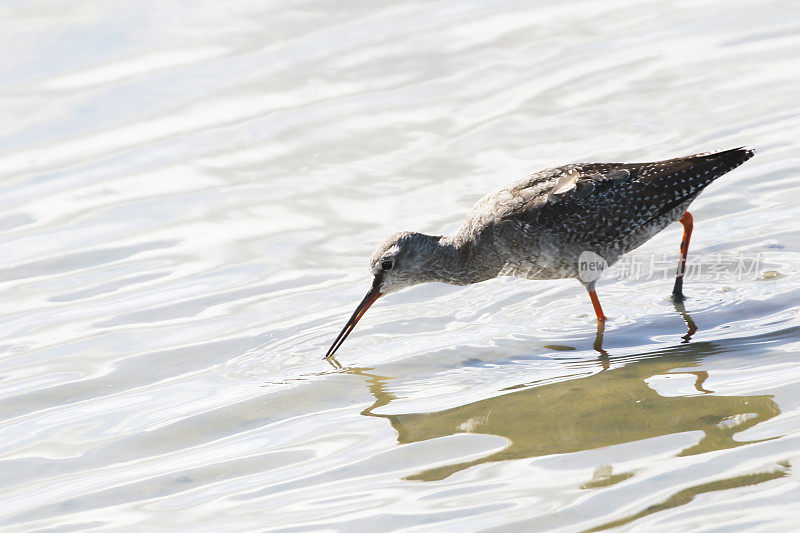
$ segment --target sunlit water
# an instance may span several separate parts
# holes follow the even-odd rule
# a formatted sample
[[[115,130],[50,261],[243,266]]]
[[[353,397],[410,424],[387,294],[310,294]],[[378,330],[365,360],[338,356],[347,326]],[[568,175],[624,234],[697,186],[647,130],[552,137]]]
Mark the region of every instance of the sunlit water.
[[[2,15],[0,158],[0,332],[0,523],[16,530],[111,530],[165,527],[218,531],[289,529],[375,531],[432,527],[454,531],[504,529],[786,530],[800,518],[800,226],[797,207],[800,196],[800,11],[796,2],[418,2],[5,2]],[[452,232],[477,197],[537,169],[573,161],[650,160],[740,145],[754,146],[757,156],[710,187],[693,205],[695,224],[691,253],[709,267],[717,256],[759,258],[755,270],[737,280],[689,279],[685,313],[668,301],[671,281],[660,276],[601,280],[598,291],[611,322],[598,340],[588,298],[575,280],[533,282],[503,278],[468,287],[420,286],[379,300],[337,354],[340,370],[321,357],[369,286],[368,258],[375,243],[397,229]],[[676,223],[637,251],[675,261],[681,229]]]

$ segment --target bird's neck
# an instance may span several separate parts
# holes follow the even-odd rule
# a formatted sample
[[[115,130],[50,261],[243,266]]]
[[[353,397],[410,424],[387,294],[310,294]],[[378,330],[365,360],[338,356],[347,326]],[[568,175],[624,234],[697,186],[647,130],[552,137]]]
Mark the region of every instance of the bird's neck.
[[[491,254],[479,253],[483,249],[472,239],[466,239],[455,236],[426,236],[430,243],[428,264],[429,270],[434,280],[451,284],[462,285],[480,282],[497,276],[501,266],[493,264],[496,262]]]

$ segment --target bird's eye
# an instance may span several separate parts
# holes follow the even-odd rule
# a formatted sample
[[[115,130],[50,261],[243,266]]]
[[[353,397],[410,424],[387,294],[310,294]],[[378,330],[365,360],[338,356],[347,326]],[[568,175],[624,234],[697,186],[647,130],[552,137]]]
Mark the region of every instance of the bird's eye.
[[[394,265],[394,261],[392,260],[386,260],[382,261],[381,266],[382,270],[387,271],[392,269]]]

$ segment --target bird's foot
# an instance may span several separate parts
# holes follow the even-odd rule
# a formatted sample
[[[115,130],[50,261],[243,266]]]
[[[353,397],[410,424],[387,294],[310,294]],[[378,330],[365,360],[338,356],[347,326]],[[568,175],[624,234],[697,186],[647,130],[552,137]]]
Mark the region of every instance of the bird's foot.
[[[672,295],[671,293],[671,298],[674,303],[681,303],[685,302],[687,298],[683,293],[682,291],[673,291]]]
[[[672,293],[672,298],[673,302],[678,303],[685,302],[686,298],[683,292],[683,275],[681,274],[676,277]]]

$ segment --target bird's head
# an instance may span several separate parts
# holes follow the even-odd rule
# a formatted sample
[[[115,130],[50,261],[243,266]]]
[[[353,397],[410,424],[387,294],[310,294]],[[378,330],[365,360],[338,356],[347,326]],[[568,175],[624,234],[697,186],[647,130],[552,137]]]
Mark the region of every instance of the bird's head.
[[[399,232],[391,235],[376,247],[370,260],[370,269],[373,276],[373,281],[378,283],[381,295],[389,294],[410,286],[429,281],[433,281],[432,276],[434,268],[433,261],[440,237],[413,232]]]
[[[370,289],[330,348],[325,357],[332,356],[367,310],[379,297],[413,285],[429,281],[435,281],[435,267],[433,261],[440,237],[411,232],[399,232],[390,236],[377,246],[370,260],[370,268],[373,278]]]

